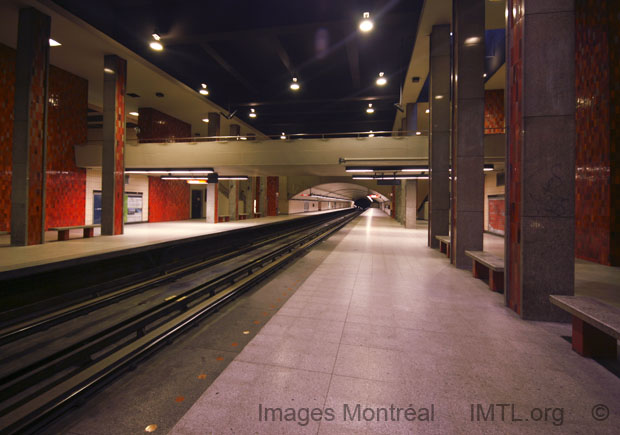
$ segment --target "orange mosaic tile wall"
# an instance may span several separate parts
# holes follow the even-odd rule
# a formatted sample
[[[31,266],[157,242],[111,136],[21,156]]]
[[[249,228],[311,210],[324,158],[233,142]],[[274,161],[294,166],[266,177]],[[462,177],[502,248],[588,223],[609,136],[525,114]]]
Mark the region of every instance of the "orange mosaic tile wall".
[[[184,181],[170,181],[162,180],[157,177],[149,177],[149,222],[157,222],[181,220],[185,220],[190,218],[190,186]]]
[[[500,89],[498,90],[485,90],[485,112],[484,116],[485,122],[485,134],[499,134],[504,133],[505,129],[504,100],[504,91]]]
[[[85,193],[86,171],[75,166],[74,144],[86,143],[87,127],[87,111],[88,81],[55,67],[51,65],[49,76],[48,126],[46,200],[46,227],[80,225],[84,223],[85,211]],[[0,44],[0,231],[10,231],[12,151],[13,143],[13,118],[15,75],[15,50]]]

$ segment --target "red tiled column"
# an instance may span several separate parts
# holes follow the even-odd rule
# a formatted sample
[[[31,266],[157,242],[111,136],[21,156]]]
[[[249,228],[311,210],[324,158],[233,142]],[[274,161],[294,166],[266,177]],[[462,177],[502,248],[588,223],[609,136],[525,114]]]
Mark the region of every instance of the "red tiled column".
[[[279,181],[279,177],[275,176],[267,176],[267,216],[277,216],[278,195]]]
[[[20,246],[44,243],[45,213],[45,171],[46,159],[48,80],[49,68],[49,42],[51,18],[32,8],[20,9],[18,31],[18,45],[16,61],[16,71],[12,167],[11,224],[11,244]]]
[[[507,6],[508,15],[507,34],[507,104],[508,122],[506,162],[506,223],[505,227],[506,303],[524,319],[545,321],[564,320],[567,315],[548,301],[551,294],[572,295],[574,291],[575,188],[575,26],[574,3],[561,0],[509,0]]]
[[[103,137],[102,184],[102,235],[116,235],[123,234],[124,218],[124,166],[125,122],[125,100],[127,73],[126,60],[114,55],[106,55],[104,59],[104,102]]]

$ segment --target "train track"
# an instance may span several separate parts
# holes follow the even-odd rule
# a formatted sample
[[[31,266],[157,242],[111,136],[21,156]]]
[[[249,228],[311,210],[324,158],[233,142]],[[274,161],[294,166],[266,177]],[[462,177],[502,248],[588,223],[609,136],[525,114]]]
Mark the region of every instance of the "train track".
[[[248,261],[169,297],[158,303],[99,331],[1,376],[0,381],[0,433],[30,433],[42,428],[49,422],[127,370],[135,367],[152,353],[209,315],[341,228],[357,216],[356,211],[327,220],[322,220],[311,228],[306,227],[296,235],[291,232],[275,235],[271,240],[263,240],[253,245],[263,247],[262,251]],[[38,333],[50,327],[117,302],[147,288],[158,285],[158,281],[148,280],[95,299],[13,328],[0,336],[7,343]],[[176,273],[183,275],[239,255],[239,252],[230,252],[197,264],[177,269]],[[251,248],[245,247],[242,251],[246,252]]]

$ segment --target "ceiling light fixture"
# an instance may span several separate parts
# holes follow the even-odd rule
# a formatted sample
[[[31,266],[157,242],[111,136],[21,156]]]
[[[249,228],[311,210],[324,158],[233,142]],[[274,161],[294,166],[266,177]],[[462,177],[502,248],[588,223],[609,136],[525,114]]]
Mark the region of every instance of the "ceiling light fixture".
[[[290,89],[296,91],[300,89],[300,85],[298,82],[298,81],[297,77],[293,77],[292,82],[290,85]]]
[[[257,116],[256,112],[254,108],[251,108],[250,110],[249,117],[252,118],[256,118]]]
[[[280,138],[281,140],[285,140],[286,138],[285,132],[282,132]]]
[[[200,88],[199,93],[206,96],[207,95],[209,95],[209,91],[207,89],[207,85],[204,83],[201,84],[201,90]]]
[[[387,80],[384,76],[384,72],[380,72],[379,75],[379,76],[376,81],[376,84],[379,86],[383,86],[387,84]]]
[[[104,67],[104,73],[110,74],[114,74],[114,70],[111,69],[106,67],[105,69]]]
[[[247,137],[245,136],[240,136],[240,140],[247,140]]]
[[[430,113],[430,109],[426,109],[425,113],[428,113],[426,114]]]
[[[345,172],[353,172],[357,173],[368,172],[374,172],[374,169],[370,168],[346,168]]]
[[[209,123],[209,118],[202,118],[202,122],[207,123]]]
[[[49,46],[51,47],[55,47],[63,45],[57,41],[53,39],[49,38]]]
[[[467,46],[471,46],[479,44],[481,42],[481,38],[477,36],[473,36],[475,37],[470,37],[466,39],[465,38],[464,45]]]
[[[374,137],[375,137],[375,135],[373,131],[371,130],[370,129],[370,134],[367,136],[371,138]]]
[[[420,131],[416,131],[416,135],[418,136],[422,134]]]
[[[369,103],[368,108],[367,107],[366,112],[370,114],[374,113],[375,110],[374,109],[372,106],[372,103]]]
[[[138,117],[139,116],[139,112],[131,111],[133,112],[129,112],[129,115]]]
[[[434,98],[438,100],[440,100],[444,98],[444,96],[442,95],[436,95]]]
[[[161,37],[156,33],[152,33],[153,40],[149,45],[152,50],[158,51],[162,51],[164,47],[163,48],[163,44],[160,41]]]
[[[363,15],[363,19],[360,23],[359,25],[359,29],[363,32],[368,32],[372,30],[374,26],[373,22],[370,18],[370,13],[368,12],[364,12]]]

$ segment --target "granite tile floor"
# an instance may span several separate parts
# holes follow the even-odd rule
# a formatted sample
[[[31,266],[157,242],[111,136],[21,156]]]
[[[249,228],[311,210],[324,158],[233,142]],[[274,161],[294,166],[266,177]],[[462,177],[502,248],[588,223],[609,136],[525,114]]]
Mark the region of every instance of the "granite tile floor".
[[[570,325],[523,321],[503,305],[503,295],[489,291],[485,283],[449,265],[445,255],[426,247],[426,228],[407,230],[378,210],[370,209],[352,223],[352,229],[275,315],[213,383],[172,430],[172,434],[352,434],[585,433],[615,434],[620,426],[620,379],[595,361],[577,356],[563,336],[570,335]]]

